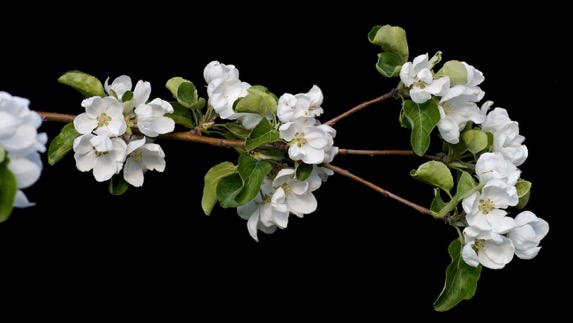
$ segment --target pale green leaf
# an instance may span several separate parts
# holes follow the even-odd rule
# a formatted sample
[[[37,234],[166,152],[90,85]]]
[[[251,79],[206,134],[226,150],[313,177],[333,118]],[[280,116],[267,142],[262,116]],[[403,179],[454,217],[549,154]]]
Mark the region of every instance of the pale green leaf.
[[[179,85],[177,92],[177,101],[182,105],[187,108],[191,107],[197,102],[198,98],[198,94],[196,89],[193,83],[189,82],[184,82]]]
[[[368,35],[369,41],[373,44],[381,46],[384,51],[393,53],[403,58],[407,61],[409,53],[405,30],[403,28],[396,26],[385,25],[383,26],[376,26],[370,31]]]
[[[60,132],[51,142],[48,148],[48,164],[53,165],[66,155],[73,147],[73,143],[75,138],[79,137],[81,134],[77,132],[72,121],[64,126]]]
[[[190,81],[181,77],[173,77],[166,82],[166,88],[170,91],[173,96],[173,98],[177,99],[178,95],[177,95],[179,87],[182,83],[189,82],[191,82]]]
[[[468,150],[474,154],[476,154],[482,151],[488,147],[488,137],[486,133],[479,130],[472,129],[474,130],[470,130],[464,131],[461,135],[461,139],[465,144]]]
[[[474,179],[470,173],[463,171],[458,181],[456,193],[456,195],[461,197],[471,190],[477,185]]]
[[[446,76],[450,78],[450,82],[451,86],[458,85],[465,85],[467,82],[467,70],[465,66],[462,62],[455,60],[451,60],[446,62],[443,66],[436,74],[441,77]]]
[[[258,160],[246,154],[242,154],[239,158],[237,168],[237,170],[244,184],[243,190],[235,197],[236,202],[240,205],[244,204],[255,198],[259,191],[265,177],[270,171],[272,169],[272,165],[268,162],[263,160]]]
[[[218,202],[217,191],[217,187],[221,179],[232,174],[236,172],[236,167],[233,163],[229,162],[223,162],[212,167],[207,173],[204,178],[204,185],[201,205],[203,210],[206,215],[210,215],[214,206]]]
[[[517,209],[523,209],[527,204],[529,200],[530,196],[531,189],[532,183],[528,181],[521,179],[519,179],[515,185],[519,199],[518,203],[516,206]]]
[[[385,76],[389,78],[399,76],[402,65],[407,62],[403,58],[396,54],[388,52],[384,52],[379,54],[378,55],[378,61],[376,65],[378,72]]]
[[[8,168],[9,158],[5,158],[0,164],[0,223],[6,221],[12,213],[14,200],[18,189],[16,179],[12,172]]]
[[[453,177],[450,170],[443,162],[431,160],[419,166],[418,169],[411,172],[411,176],[416,179],[441,189],[446,192],[450,192],[454,184]]]
[[[102,97],[106,96],[103,85],[98,79],[93,76],[83,72],[75,70],[73,70],[65,73],[59,77],[58,81],[63,84],[67,85],[73,88],[79,92],[87,98],[94,96],[98,96]]]
[[[183,126],[189,129],[193,129],[195,127],[192,114],[190,110],[177,102],[170,102],[171,106],[173,107],[174,111],[173,113],[165,114],[165,116],[170,118],[174,120],[176,124]]]

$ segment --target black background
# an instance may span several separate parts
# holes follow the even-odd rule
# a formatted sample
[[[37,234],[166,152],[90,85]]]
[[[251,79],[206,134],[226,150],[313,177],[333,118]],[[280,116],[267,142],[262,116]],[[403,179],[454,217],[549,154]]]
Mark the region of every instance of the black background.
[[[525,7],[505,12],[498,8],[433,7],[373,5],[314,8],[285,3],[270,7],[246,3],[233,8],[221,4],[210,8],[155,4],[151,7],[82,9],[33,19],[16,13],[16,22],[3,21],[0,67],[0,90],[30,99],[32,110],[80,114],[82,95],[56,81],[67,70],[81,70],[103,80],[124,74],[151,82],[152,97],[171,98],[164,82],[177,75],[194,82],[205,98],[203,67],[212,60],[237,66],[242,81],[266,86],[275,94],[307,92],[315,83],[325,93],[323,122],[358,104],[388,92],[399,80],[383,78],[374,68],[379,48],[368,42],[367,34],[374,25],[394,24],[406,29],[411,59],[420,54],[442,51],[444,61],[455,59],[467,62],[485,73],[485,99],[507,109],[511,118],[518,121],[531,155],[522,167],[523,177],[534,184],[528,209],[549,222],[550,230],[537,257],[529,261],[516,258],[501,271],[484,268],[474,298],[445,313],[436,313],[431,306],[442,288],[449,257],[446,246],[457,236],[454,229],[337,174],[316,191],[318,210],[302,219],[292,216],[287,228],[272,235],[259,234],[260,243],[253,241],[235,210],[216,207],[209,218],[201,213],[202,176],[216,163],[237,158],[234,151],[185,142],[161,141],[168,162],[164,173],[148,172],[142,188],[132,188],[123,196],[110,196],[106,183],[97,183],[91,173],[78,172],[71,153],[53,167],[45,161],[41,179],[25,192],[38,206],[26,209],[15,209],[10,219],[0,225],[0,291],[7,308],[19,308],[19,315],[36,314],[58,317],[149,317],[196,319],[207,313],[212,318],[335,318],[356,321],[389,317],[436,319],[513,318],[558,314],[569,294],[567,225],[570,209],[564,199],[567,159],[563,154],[571,143],[560,131],[568,126],[566,97],[561,77],[570,69],[559,7]],[[335,144],[342,148],[369,149],[408,149],[409,133],[398,125],[399,102],[392,100],[375,105],[338,123]],[[431,189],[408,176],[422,161],[413,157],[374,157],[337,155],[333,163],[426,207],[431,202]],[[46,121],[40,129],[53,139],[64,124]],[[33,8],[41,12],[53,8]]]

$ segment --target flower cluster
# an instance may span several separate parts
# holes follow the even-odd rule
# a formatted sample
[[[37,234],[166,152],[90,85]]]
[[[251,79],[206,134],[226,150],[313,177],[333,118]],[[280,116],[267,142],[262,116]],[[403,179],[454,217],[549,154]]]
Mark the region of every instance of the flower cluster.
[[[518,167],[522,165],[528,156],[528,149],[523,143],[525,139],[519,132],[519,126],[517,122],[510,119],[506,110],[500,107],[490,110],[494,102],[488,100],[478,107],[485,94],[479,86],[484,80],[483,73],[465,62],[456,62],[458,69],[465,78],[453,80],[444,72],[433,73],[432,68],[433,61],[425,54],[403,65],[399,76],[405,86],[412,101],[418,104],[422,104],[433,98],[437,101],[440,117],[437,125],[441,138],[446,142],[453,145],[460,143],[460,134],[469,129],[478,130],[491,136],[493,140],[484,150],[477,152],[474,173],[478,183],[469,196],[464,197],[461,203],[465,217],[463,234],[464,244],[462,255],[465,262],[471,266],[476,267],[480,264],[491,269],[500,269],[512,260],[514,255],[522,259],[530,259],[536,256],[541,248],[539,244],[548,232],[549,228],[548,223],[529,211],[522,211],[514,217],[509,216],[508,207],[517,207],[520,199],[517,188],[521,179],[521,172]]]
[[[204,78],[207,83],[208,105],[215,110],[221,119],[235,120],[249,130],[257,126],[263,117],[273,122],[274,129],[278,129],[279,136],[288,146],[288,158],[281,159],[265,177],[256,198],[236,208],[239,216],[247,221],[248,232],[258,242],[257,232],[272,233],[278,228],[286,228],[290,213],[300,217],[315,211],[318,203],[313,193],[334,172],[319,165],[325,163],[330,163],[338,152],[338,148],[332,144],[337,132],[328,124],[321,124],[317,118],[323,113],[323,93],[317,85],[313,86],[308,93],[291,94],[285,93],[277,99],[276,114],[268,109],[264,115],[252,113],[237,112],[233,109],[238,99],[246,97],[251,84],[240,81],[238,69],[233,65],[227,65],[213,60],[204,68]],[[303,165],[311,165],[310,172],[302,176],[296,170]]]
[[[22,208],[32,206],[36,204],[29,201],[22,189],[28,188],[36,182],[40,177],[43,165],[39,154],[46,151],[47,136],[46,133],[38,133],[38,129],[42,123],[42,119],[38,113],[29,109],[29,100],[24,98],[13,96],[6,92],[0,91],[0,164],[8,160],[7,168],[15,176],[17,189],[13,204],[14,207]]]
[[[175,126],[175,121],[163,115],[174,112],[170,103],[158,98],[149,101],[152,86],[147,82],[139,80],[132,92],[132,82],[129,76],[123,75],[118,77],[110,85],[106,79],[105,86],[106,96],[94,96],[84,99],[81,105],[87,111],[75,117],[73,124],[76,130],[80,135],[73,142],[74,156],[77,168],[81,171],[86,172],[91,170],[96,180],[102,182],[111,179],[113,175],[118,174],[123,170],[123,180],[135,187],[143,186],[144,174],[147,170],[165,171],[165,155],[161,147],[153,142],[153,138],[161,134],[172,132]],[[131,127],[136,127],[142,135],[132,134]]]

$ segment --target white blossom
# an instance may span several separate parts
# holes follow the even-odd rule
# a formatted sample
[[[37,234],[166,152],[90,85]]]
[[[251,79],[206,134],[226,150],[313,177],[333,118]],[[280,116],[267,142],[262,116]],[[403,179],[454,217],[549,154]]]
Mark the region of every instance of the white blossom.
[[[469,265],[476,268],[480,263],[485,267],[492,269],[501,269],[513,259],[514,252],[515,248],[511,240],[503,235],[489,231],[483,231],[473,227],[469,226],[463,230],[465,244],[462,250],[462,259]]]
[[[132,86],[132,82],[130,77],[126,75],[122,75],[116,78],[115,78],[111,85],[109,83],[109,78],[106,79],[104,83],[104,88],[106,92],[109,96],[115,96],[118,100],[122,101],[123,96],[126,92],[131,91]]]
[[[260,191],[254,199],[241,206],[237,207],[237,212],[239,216],[247,221],[248,232],[254,240],[258,242],[258,230],[268,234],[275,232],[278,227],[283,228],[287,227],[289,212],[285,202],[286,197],[283,189],[275,190],[272,186],[272,181],[266,176]]]
[[[98,182],[102,182],[111,178],[114,174],[118,174],[121,170],[126,156],[126,151],[127,145],[122,139],[116,138],[110,138],[106,136],[100,136],[92,134],[85,134],[76,138],[73,143],[74,157],[76,161],[76,166],[80,171],[85,172],[92,170],[95,178]]]
[[[144,181],[144,173],[150,170],[155,170],[159,172],[163,172],[165,168],[165,155],[162,149],[158,144],[152,143],[146,143],[146,138],[142,138],[140,139],[132,140],[127,145],[126,151],[127,157],[123,169],[124,179],[130,184],[136,187],[142,186]]]
[[[406,87],[410,88],[409,94],[412,100],[416,103],[421,104],[427,101],[433,96],[442,96],[447,92],[450,87],[450,81],[449,77],[442,77],[435,80],[433,74],[429,67],[429,59],[427,54],[423,54],[414,58],[413,62],[407,62],[401,67],[400,76],[401,80]]]
[[[9,160],[7,167],[14,176],[16,181],[17,190],[13,206],[20,208],[33,206],[35,203],[29,201],[22,189],[26,189],[35,183],[39,179],[43,166],[40,156],[40,153],[46,152],[47,134],[37,132],[42,123],[42,120],[39,114],[29,108],[30,101],[25,98],[14,96],[4,91],[0,91],[0,149],[4,150]]]
[[[338,150],[332,152],[333,138],[336,134],[336,131],[328,125],[316,125],[316,119],[309,117],[299,117],[293,121],[282,124],[279,128],[280,137],[289,143],[288,153],[290,158],[296,161],[301,160],[305,163],[310,164],[319,164],[324,162],[325,158],[332,159]],[[331,155],[326,155],[328,151]]]
[[[486,114],[486,118],[481,126],[482,131],[491,132],[494,138],[492,151],[502,153],[506,159],[516,166],[522,165],[528,156],[528,151],[527,146],[523,144],[525,137],[519,134],[519,126],[517,122],[510,119],[506,110],[502,108],[496,108]],[[487,105],[482,106],[482,112],[486,112],[491,106],[494,103],[489,100]]]
[[[466,86],[472,90],[476,98],[476,102],[481,101],[485,95],[485,93],[479,86],[485,79],[485,78],[482,72],[471,65],[470,65],[465,62],[461,62],[466,68],[467,75]]]
[[[213,61],[208,63],[203,72],[204,78],[207,84],[211,83],[214,79],[222,79],[225,81],[235,80],[239,79],[239,72],[237,68],[233,65],[229,65],[223,64],[218,61]]]
[[[513,243],[515,247],[515,252],[516,256],[522,259],[531,259],[535,257],[541,248],[539,245],[540,241],[546,236],[549,230],[549,224],[544,220],[538,217],[533,213],[529,211],[523,211],[516,216],[515,219],[517,226],[508,233],[508,237]]]
[[[285,201],[289,211],[297,216],[302,217],[303,215],[311,213],[315,211],[317,207],[317,200],[312,192],[319,187],[320,177],[316,183],[316,178],[310,178],[304,181],[296,179],[295,174],[295,170],[291,168],[286,168],[279,171],[274,180],[272,186],[276,189],[282,188],[285,193]]]
[[[499,179],[492,179],[486,183],[480,192],[476,192],[466,198],[462,202],[462,206],[466,214],[466,219],[469,225],[483,231],[491,230],[492,232],[503,234],[514,228],[516,224],[514,219],[506,216],[506,211],[502,210],[508,207],[517,205],[518,201],[518,197],[516,188]]]
[[[135,113],[137,117],[137,125],[140,131],[145,135],[151,137],[157,137],[158,135],[168,133],[173,131],[175,127],[174,119],[163,116],[167,113],[172,113],[174,112],[173,108],[169,102],[157,98],[146,104],[139,104],[135,109]]]
[[[291,122],[298,118],[307,116],[312,117],[318,117],[323,113],[323,109],[321,106],[324,98],[322,92],[318,86],[314,85],[309,92],[304,94],[302,93],[294,95],[287,93],[284,94],[279,98],[277,108],[277,115],[280,121],[283,123]]]
[[[498,152],[493,153],[490,152],[481,154],[476,163],[475,168],[475,172],[480,182],[485,183],[492,179],[500,179],[511,185],[515,185],[520,177],[521,176],[521,172],[516,166],[506,159],[504,155]]]
[[[444,96],[440,99],[439,103],[440,119],[437,125],[443,139],[448,142],[456,145],[459,141],[460,132],[466,126],[467,122],[471,121],[478,124],[485,120],[485,116],[481,113],[480,109],[475,102],[477,99],[472,89],[462,85],[456,85],[448,90]]]
[[[82,105],[86,110],[86,112],[80,114],[74,118],[73,123],[76,130],[81,134],[85,134],[94,133],[101,136],[114,137],[119,136],[125,133],[127,127],[123,112],[123,107],[122,103],[112,96],[106,97],[91,97],[82,101]]]

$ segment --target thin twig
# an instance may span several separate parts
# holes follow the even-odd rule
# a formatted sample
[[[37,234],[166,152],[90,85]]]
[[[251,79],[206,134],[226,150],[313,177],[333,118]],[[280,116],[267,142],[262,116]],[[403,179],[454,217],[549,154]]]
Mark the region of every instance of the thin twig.
[[[370,156],[379,155],[392,155],[413,156],[417,156],[414,151],[408,150],[363,150],[349,149],[339,148],[338,154],[345,155],[366,155]],[[433,160],[442,161],[444,157],[427,155],[423,155],[422,158]]]
[[[345,118],[352,114],[373,104],[379,102],[383,101],[395,95],[397,91],[397,89],[392,89],[391,91],[381,96],[376,98],[369,101],[364,102],[356,106],[336,117],[326,122],[325,124],[332,126],[337,122],[344,118]]]
[[[412,202],[394,194],[366,180],[360,177],[353,174],[346,170],[331,164],[325,164],[322,166],[332,170],[337,173],[350,178],[362,184],[363,184],[381,194],[404,204],[424,214],[433,215],[432,211],[426,208]]]

